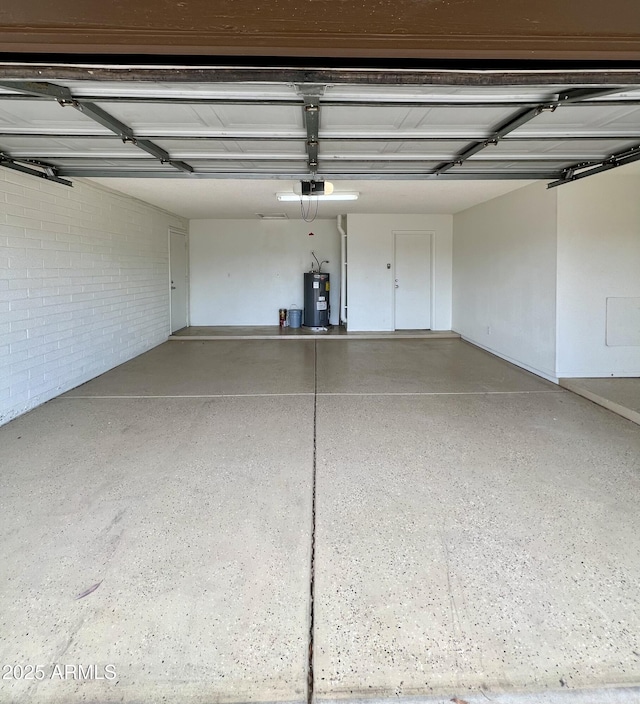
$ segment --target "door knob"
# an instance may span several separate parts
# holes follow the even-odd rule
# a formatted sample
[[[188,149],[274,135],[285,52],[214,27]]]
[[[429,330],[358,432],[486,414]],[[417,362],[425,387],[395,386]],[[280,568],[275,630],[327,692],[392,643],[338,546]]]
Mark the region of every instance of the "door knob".
[[[399,287],[399,285],[397,284],[395,284],[395,288],[398,289]]]
[[[176,286],[172,285],[171,288],[171,290],[175,290],[176,288]]]

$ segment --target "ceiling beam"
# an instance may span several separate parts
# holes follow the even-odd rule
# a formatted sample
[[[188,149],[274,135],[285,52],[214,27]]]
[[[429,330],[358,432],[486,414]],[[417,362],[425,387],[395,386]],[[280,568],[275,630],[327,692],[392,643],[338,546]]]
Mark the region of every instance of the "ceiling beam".
[[[558,179],[547,185],[547,188],[552,188],[582,179],[593,175],[611,170],[640,160],[640,143],[630,149],[610,156],[592,168],[586,168],[594,165],[588,164],[578,163],[564,169],[562,176]]]
[[[90,102],[77,102],[70,90],[65,87],[49,83],[23,81],[25,82],[0,82],[1,87],[17,90],[30,95],[35,94],[56,100],[63,107],[70,106],[117,135],[125,143],[130,144],[148,153],[161,162],[183,172],[189,173],[194,169],[188,164],[179,160],[173,160],[170,154],[150,140],[136,137],[132,129],[105,111],[100,107]]]
[[[610,87],[592,89],[584,88],[574,88],[553,96],[550,99],[532,108],[528,108],[517,112],[493,130],[489,138],[472,142],[451,161],[445,161],[438,165],[434,171],[435,174],[439,175],[453,168],[462,164],[471,157],[490,146],[495,145],[507,135],[532,120],[545,111],[555,111],[559,106],[571,104],[624,90],[623,87]]]

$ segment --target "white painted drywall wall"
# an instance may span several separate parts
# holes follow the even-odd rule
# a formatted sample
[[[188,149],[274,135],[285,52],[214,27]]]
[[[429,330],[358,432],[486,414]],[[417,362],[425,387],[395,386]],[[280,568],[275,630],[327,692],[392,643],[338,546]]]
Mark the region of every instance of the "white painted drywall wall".
[[[451,328],[452,229],[453,216],[447,215],[349,214],[347,218],[347,299],[348,303],[347,326],[349,331],[389,331],[394,329],[394,231],[418,231],[433,232],[433,308],[432,330],[447,330]],[[391,264],[391,269],[387,269],[387,264]]]
[[[168,230],[171,225],[186,229],[187,221],[148,205],[95,185],[75,181],[72,188],[4,170],[0,174],[0,424],[7,421],[167,340],[169,330]]]
[[[340,243],[336,220],[318,220],[314,222],[247,219],[243,220],[191,220],[190,225],[190,324],[196,326],[278,325],[278,308],[296,306],[303,308],[303,273],[309,270],[312,262],[312,249],[320,260],[327,259],[331,262],[323,267],[323,271],[329,271],[331,279],[331,322],[337,325],[339,316]]]
[[[587,178],[558,188],[558,251],[557,376],[564,377],[640,376],[640,345],[607,345],[607,298],[640,299],[640,176],[624,176],[622,169],[618,175],[604,174]],[[628,319],[617,322],[619,327],[638,325],[639,317],[628,315]],[[617,338],[633,338],[632,330],[626,330],[627,335],[618,334]]]
[[[453,329],[471,342],[534,372],[551,379],[556,378],[556,286],[557,190],[547,190],[544,184],[533,184],[454,215],[453,260]]]

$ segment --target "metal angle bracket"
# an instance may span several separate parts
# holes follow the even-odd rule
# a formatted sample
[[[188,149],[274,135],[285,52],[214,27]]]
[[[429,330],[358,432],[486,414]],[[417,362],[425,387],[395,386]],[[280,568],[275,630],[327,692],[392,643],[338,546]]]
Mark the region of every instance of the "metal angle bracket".
[[[624,90],[622,86],[610,86],[603,88],[579,88],[567,90],[538,105],[518,111],[498,126],[487,139],[474,141],[469,145],[452,160],[440,164],[432,171],[436,175],[440,175],[454,167],[459,166],[468,159],[489,146],[495,146],[506,136],[525,124],[537,117],[544,112],[552,112],[562,105],[573,104]]]
[[[163,164],[167,164],[180,171],[193,174],[193,167],[181,160],[173,160],[169,153],[148,139],[137,139],[132,129],[94,103],[77,100],[68,88],[49,83],[17,81],[0,81],[0,87],[9,89],[28,94],[51,98],[57,101],[61,107],[72,107],[115,134],[125,143],[129,143],[156,158]]]
[[[0,166],[29,175],[37,177],[63,185],[71,187],[74,186],[72,182],[59,176],[56,168],[49,164],[33,160],[18,160],[11,157],[5,153],[0,152]]]
[[[547,185],[547,189],[554,188],[569,183],[628,164],[640,161],[640,144],[629,149],[612,155],[597,165],[590,164],[578,163],[564,169],[561,177]],[[591,165],[593,168],[586,168]]]
[[[307,133],[306,146],[307,158],[307,162],[310,173],[314,176],[318,169],[319,139],[319,110],[320,112],[319,102],[316,98],[309,96],[305,96],[304,113],[304,121]]]
[[[304,102],[304,108],[303,119],[306,130],[306,141],[307,163],[312,178],[314,178],[318,170],[319,136],[320,100],[325,91],[325,86],[318,84],[299,84],[295,86],[297,92]]]

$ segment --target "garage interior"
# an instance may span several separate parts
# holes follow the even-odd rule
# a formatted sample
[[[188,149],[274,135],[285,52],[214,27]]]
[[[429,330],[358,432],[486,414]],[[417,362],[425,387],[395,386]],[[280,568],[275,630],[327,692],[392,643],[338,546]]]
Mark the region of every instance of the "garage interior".
[[[217,68],[40,62],[0,65],[0,333],[1,579],[0,702],[298,702],[377,701],[617,704],[640,701],[640,529],[637,507],[640,470],[640,72],[624,68],[528,71]],[[278,309],[304,306],[303,277],[318,256],[331,276],[329,330],[278,328]],[[303,181],[327,182],[358,200],[291,199]],[[27,666],[45,668],[43,679],[25,675]]]

